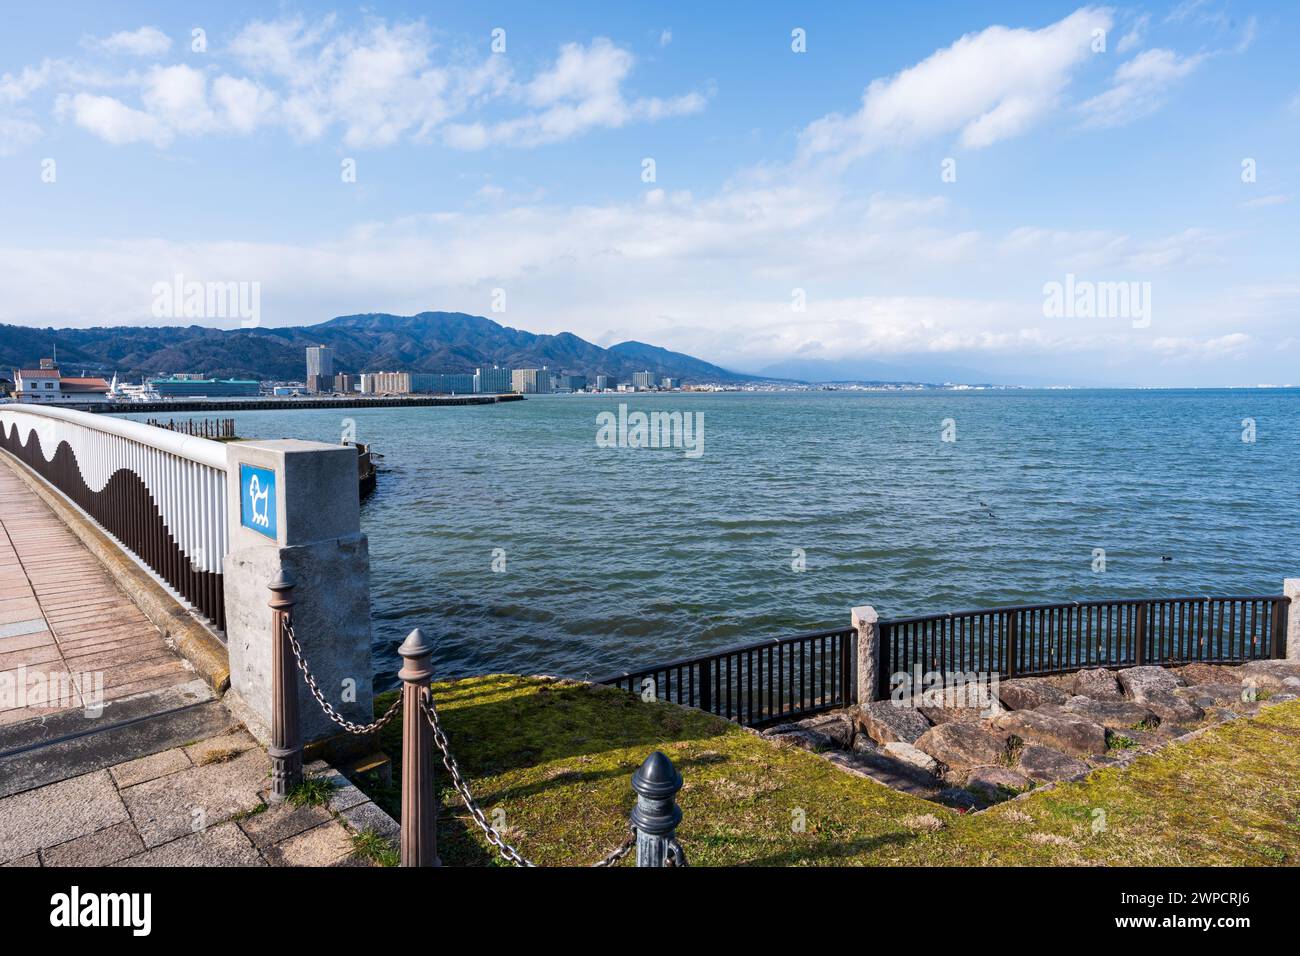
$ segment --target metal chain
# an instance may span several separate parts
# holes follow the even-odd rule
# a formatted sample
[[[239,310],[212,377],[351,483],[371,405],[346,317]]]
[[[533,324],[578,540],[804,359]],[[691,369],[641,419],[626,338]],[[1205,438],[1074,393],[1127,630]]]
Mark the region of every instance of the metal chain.
[[[487,820],[464,780],[441,725],[437,710],[431,694],[422,694],[421,707],[432,730],[434,741],[442,754],[442,761],[452,779],[454,786],[471,816],[503,859],[517,866],[532,867],[537,865],[526,858],[501,835]],[[607,867],[616,863],[628,854],[635,844],[635,831],[631,829],[625,841],[591,867]]]
[[[384,715],[370,724],[360,725],[348,720],[338,713],[325,698],[305,661],[300,644],[297,640],[290,616],[285,614],[283,626],[298,667],[312,695],[330,719],[351,733],[360,735],[375,732],[382,728],[393,719],[401,708],[403,696],[400,692],[392,705]]]
[[[674,837],[668,841],[666,848],[667,852],[664,864],[665,867],[676,868],[687,867],[687,863],[684,851],[678,840]]]
[[[451,777],[454,785],[470,814],[503,859],[517,866],[532,867],[536,866],[506,841],[501,835],[487,820],[462,777],[457,762],[452,754],[441,726],[431,694],[420,694],[421,707],[432,730],[434,740],[443,756],[443,763]]]

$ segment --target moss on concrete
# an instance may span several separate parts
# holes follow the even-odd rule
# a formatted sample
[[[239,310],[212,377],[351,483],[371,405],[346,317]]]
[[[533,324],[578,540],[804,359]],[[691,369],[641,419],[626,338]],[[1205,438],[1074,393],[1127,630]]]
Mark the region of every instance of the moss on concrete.
[[[1102,865],[1300,864],[1300,702],[1288,703],[1210,730],[1194,740],[1136,759],[1129,769],[1102,769],[1082,781],[1043,788],[979,814],[962,815],[839,770],[822,758],[795,748],[778,746],[719,718],[664,703],[645,703],[625,692],[568,681],[495,675],[433,685],[453,751],[484,810],[523,853],[540,865],[587,864],[621,842],[632,803],[631,774],[653,749],[661,749],[671,757],[687,781],[679,799],[685,813],[680,835],[692,865]],[[496,858],[440,772],[440,854],[447,865],[492,865]],[[382,744],[400,774],[400,720],[384,730]],[[372,795],[396,816],[398,788]],[[381,712],[392,698],[381,694],[375,708]]]

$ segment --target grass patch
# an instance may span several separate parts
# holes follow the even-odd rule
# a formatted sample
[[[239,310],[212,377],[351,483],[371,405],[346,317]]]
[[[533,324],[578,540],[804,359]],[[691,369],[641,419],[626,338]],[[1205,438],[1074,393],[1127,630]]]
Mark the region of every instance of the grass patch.
[[[199,762],[199,766],[204,766],[217,763],[223,763],[231,761],[243,753],[244,749],[234,748],[227,748],[223,749],[216,749],[206,752]]]
[[[625,692],[567,681],[493,674],[432,687],[453,750],[488,819],[498,818],[522,853],[540,865],[587,865],[622,842],[633,801],[630,776],[650,752],[659,748],[673,760],[686,782],[678,798],[684,813],[679,835],[691,865],[1251,865],[1300,863],[1300,701],[1277,705],[1256,716],[1217,726],[1196,739],[1137,757],[1127,769],[1105,768],[1080,781],[1057,785],[980,813],[963,815],[839,770],[823,758],[793,747],[782,747],[703,712],[643,701]],[[446,865],[496,865],[499,860],[473,824],[438,765],[439,853]],[[400,727],[390,723],[380,740],[400,781]],[[400,793],[379,793],[362,787],[395,815]],[[379,695],[377,713],[388,707],[392,696]]]
[[[1106,747],[1107,751],[1132,749],[1138,746],[1138,742],[1132,738],[1121,734],[1108,733],[1106,737]]]
[[[372,861],[383,867],[397,867],[400,863],[400,854],[386,839],[373,829],[367,829],[352,836],[352,844],[353,850],[358,856]]]
[[[334,783],[330,779],[319,777],[307,778],[287,795],[288,802],[297,807],[306,806],[324,806],[328,803],[335,789]]]

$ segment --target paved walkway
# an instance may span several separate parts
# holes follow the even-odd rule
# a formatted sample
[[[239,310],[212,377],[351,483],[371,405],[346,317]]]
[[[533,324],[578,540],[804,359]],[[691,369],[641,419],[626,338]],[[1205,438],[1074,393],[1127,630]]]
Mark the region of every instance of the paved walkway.
[[[103,567],[41,499],[0,460],[0,866],[62,866],[367,865],[375,861],[353,848],[353,835],[371,830],[395,843],[398,825],[339,773],[320,761],[308,770],[329,781],[319,805],[269,804],[270,762],[265,752],[168,644]]]
[[[268,798],[270,763],[264,751],[240,728],[230,733],[184,747],[174,748],[0,799],[0,864],[7,867],[48,866],[368,866],[377,862],[353,848],[353,835],[372,831],[396,845],[399,826],[352,784],[322,761],[309,766],[307,775],[326,779],[332,787],[317,805],[270,804]]]
[[[0,464],[0,688],[7,686],[6,675],[17,693],[0,696],[0,726],[72,708],[80,708],[182,683],[194,678],[181,659],[167,645],[159,631],[115,584],[108,572],[55,515],[8,467]]]

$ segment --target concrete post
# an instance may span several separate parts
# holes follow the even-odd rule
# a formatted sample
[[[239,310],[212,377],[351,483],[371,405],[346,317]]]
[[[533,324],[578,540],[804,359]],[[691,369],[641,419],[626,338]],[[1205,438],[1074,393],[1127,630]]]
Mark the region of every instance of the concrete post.
[[[1284,595],[1290,599],[1290,605],[1286,609],[1288,613],[1286,635],[1286,659],[1294,661],[1300,661],[1300,578],[1284,579]]]
[[[421,705],[429,694],[429,683],[433,675],[431,664],[432,647],[418,628],[413,630],[398,650],[405,663],[397,675],[403,682],[403,747],[400,847],[401,865],[414,867],[439,866],[436,837],[437,804],[434,793],[434,744],[431,727]]]
[[[631,815],[631,822],[636,834],[636,866],[641,867],[660,867],[685,864],[685,859],[676,851],[676,829],[682,818],[682,812],[674,798],[684,783],[681,776],[667,756],[656,749],[634,774],[631,785],[638,798]]]
[[[324,696],[345,718],[361,724],[373,720],[368,541],[360,531],[356,454],[352,447],[294,440],[236,442],[227,446],[228,548],[224,567],[226,631],[231,677],[229,703],[261,743],[269,743],[272,719],[273,657],[276,635],[265,612],[265,587],[286,572],[295,582],[293,617],[295,634]],[[295,673],[303,742],[319,740],[340,734]]]
[[[294,582],[285,571],[268,586],[274,595],[269,603],[273,616],[273,658],[272,662],[273,708],[270,746],[266,749],[272,763],[272,779],[271,802],[282,802],[303,780],[302,742],[296,685],[299,675],[290,645],[286,625],[294,604],[293,592]]]
[[[878,615],[873,606],[860,606],[852,609],[851,614],[852,627],[856,630],[856,679],[857,703],[861,706],[877,699],[879,683],[880,649]]]

